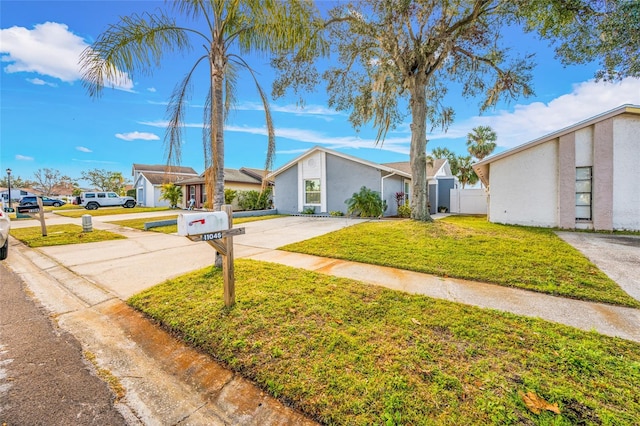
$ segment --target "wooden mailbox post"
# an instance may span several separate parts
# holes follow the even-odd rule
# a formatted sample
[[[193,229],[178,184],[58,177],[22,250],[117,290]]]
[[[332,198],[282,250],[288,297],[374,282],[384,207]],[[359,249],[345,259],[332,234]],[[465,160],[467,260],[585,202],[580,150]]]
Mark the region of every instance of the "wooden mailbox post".
[[[245,228],[233,228],[232,205],[222,205],[222,212],[210,212],[190,213],[180,214],[178,218],[178,234],[186,236],[193,241],[205,241],[223,256],[223,272],[224,302],[227,307],[232,306],[235,302],[235,284],[234,269],[233,236],[245,234]]]
[[[42,236],[45,237],[48,235],[45,221],[43,204],[42,199],[39,195],[37,198],[37,206],[21,207],[16,207],[16,217],[20,218],[22,214],[23,215],[39,220],[41,226]]]

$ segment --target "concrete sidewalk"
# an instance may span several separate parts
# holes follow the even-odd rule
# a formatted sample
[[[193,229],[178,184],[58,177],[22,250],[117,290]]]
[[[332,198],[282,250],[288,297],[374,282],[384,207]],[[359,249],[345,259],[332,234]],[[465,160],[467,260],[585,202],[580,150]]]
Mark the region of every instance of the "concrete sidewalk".
[[[581,301],[501,286],[435,276],[373,265],[312,256],[274,250],[282,245],[304,240],[362,222],[358,219],[340,218],[291,217],[252,222],[237,225],[246,229],[246,234],[234,237],[234,252],[236,257],[267,261],[357,280],[394,289],[527,316],[537,317],[586,330],[594,330],[604,334],[640,342],[640,310],[599,303]],[[83,245],[81,253],[75,245],[41,248],[41,252],[58,264],[123,300],[147,288],[165,280],[213,264],[214,250],[204,242],[194,243],[183,237],[152,232],[144,232],[121,227],[106,222],[120,219],[120,216],[95,217],[94,226],[99,229],[106,229],[126,235],[127,239]],[[633,296],[637,296],[627,287],[623,286]],[[573,238],[586,238],[582,233]],[[562,237],[568,240],[573,233]],[[617,267],[617,271],[629,269]]]

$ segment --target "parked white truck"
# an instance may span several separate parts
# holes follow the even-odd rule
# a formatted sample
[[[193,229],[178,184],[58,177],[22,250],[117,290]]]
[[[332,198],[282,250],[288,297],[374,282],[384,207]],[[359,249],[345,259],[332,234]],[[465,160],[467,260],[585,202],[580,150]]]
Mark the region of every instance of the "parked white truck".
[[[80,196],[80,205],[89,210],[95,210],[100,207],[115,206],[121,206],[127,208],[132,208],[136,206],[136,202],[134,198],[127,196],[122,197],[114,192],[106,192],[101,191],[97,192],[83,192]]]

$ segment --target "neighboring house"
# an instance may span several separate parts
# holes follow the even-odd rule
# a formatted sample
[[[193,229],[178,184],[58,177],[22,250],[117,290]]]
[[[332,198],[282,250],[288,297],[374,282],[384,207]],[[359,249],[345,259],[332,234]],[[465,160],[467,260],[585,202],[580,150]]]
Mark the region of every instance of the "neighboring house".
[[[246,191],[253,190],[260,191],[262,188],[262,177],[264,174],[264,170],[245,168],[236,169],[224,168],[224,188],[239,191]],[[203,208],[206,202],[205,179],[204,172],[201,175],[185,180],[180,183],[183,187],[183,205],[186,207],[192,196],[195,200],[195,208]],[[236,199],[233,203],[234,209],[238,208]],[[268,183],[272,186],[272,181]]]
[[[315,147],[281,167],[268,176],[275,181],[274,204],[280,214],[297,214],[308,208],[314,208],[316,213],[328,213],[332,211],[339,211],[346,213],[346,201],[363,186],[381,194],[388,207],[383,215],[388,216],[397,215],[396,192],[410,193],[411,174],[397,168],[375,163],[321,147]]]
[[[12,185],[11,192],[11,199],[12,203],[18,203],[21,198],[25,196],[31,196],[40,195],[35,193],[28,189],[14,188]],[[9,199],[9,188],[0,188],[0,199],[1,199],[8,203]]]
[[[179,186],[182,181],[192,178],[197,177],[198,173],[191,167],[156,165],[133,164],[132,172],[133,178],[133,186],[136,191],[136,200],[139,205],[150,207],[169,207],[169,201],[160,199],[162,185],[168,183],[173,183]]]
[[[427,174],[430,214],[435,214],[439,208],[445,208],[447,212],[451,211],[450,190],[458,187],[458,181],[456,177],[452,175],[448,160],[444,159],[434,159],[432,163],[427,163]],[[410,161],[404,162],[382,163],[386,166],[401,170],[411,175],[411,170]]]
[[[615,109],[476,163],[473,168],[489,190],[488,218],[491,222],[570,229],[621,230],[640,230],[640,106],[625,105]]]

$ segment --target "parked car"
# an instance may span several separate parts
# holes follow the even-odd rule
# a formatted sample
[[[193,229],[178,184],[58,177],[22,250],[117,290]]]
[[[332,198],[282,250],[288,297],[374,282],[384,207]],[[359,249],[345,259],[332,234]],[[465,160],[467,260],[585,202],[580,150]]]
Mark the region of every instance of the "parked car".
[[[4,201],[0,200],[0,256],[0,260],[6,259],[8,255],[8,242],[9,234],[11,223],[8,214],[5,210]]]
[[[42,206],[50,206],[59,207],[67,203],[62,200],[51,198],[44,196],[39,196],[42,200]],[[21,198],[19,206],[38,206],[37,200],[37,196],[26,196]]]
[[[127,208],[132,208],[136,206],[136,202],[134,198],[126,196],[121,197],[114,192],[107,192],[100,191],[96,192],[83,192],[80,196],[80,205],[89,210],[94,210],[100,207],[113,206],[121,206]]]

